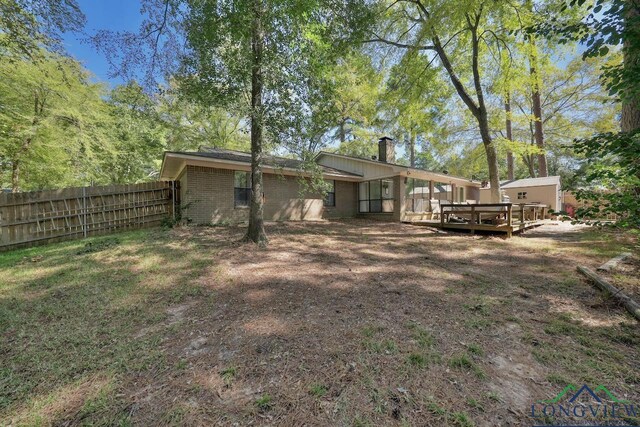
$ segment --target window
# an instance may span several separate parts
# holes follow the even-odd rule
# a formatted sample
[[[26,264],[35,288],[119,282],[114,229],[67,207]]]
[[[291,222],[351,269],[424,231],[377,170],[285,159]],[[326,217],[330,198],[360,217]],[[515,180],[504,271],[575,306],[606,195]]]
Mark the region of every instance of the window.
[[[458,188],[459,196],[459,200],[457,200],[461,203],[464,203],[465,201],[465,189],[464,187],[460,187]]]
[[[248,172],[238,171],[234,171],[234,207],[244,207],[249,206],[250,199],[251,195],[251,174]]]
[[[520,199],[526,199],[527,197],[527,192],[518,192],[517,198]]]
[[[324,199],[324,206],[327,207],[335,207],[335,180],[328,180],[325,182],[329,185],[329,189],[326,193]]]
[[[407,182],[405,186],[405,202],[406,206],[405,209],[410,212],[428,212],[430,209],[429,205],[430,193],[430,181],[411,178],[407,178]]]
[[[392,180],[372,180],[374,181],[362,182],[359,185],[359,213],[385,213],[394,211],[394,188]]]
[[[436,200],[451,202],[453,197],[452,190],[452,185],[440,182],[435,182],[434,185],[433,199],[438,199]]]

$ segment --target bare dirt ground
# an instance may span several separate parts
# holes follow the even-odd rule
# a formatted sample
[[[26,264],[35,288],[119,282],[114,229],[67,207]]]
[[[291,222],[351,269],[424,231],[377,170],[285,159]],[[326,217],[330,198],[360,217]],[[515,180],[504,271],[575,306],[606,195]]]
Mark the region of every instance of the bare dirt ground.
[[[535,402],[553,397],[568,384],[604,385],[620,399],[640,402],[640,327],[623,309],[583,279],[574,269],[579,264],[594,268],[623,251],[639,252],[635,237],[562,223],[546,225],[508,240],[498,236],[438,232],[428,227],[358,220],[324,222],[268,224],[270,243],[266,250],[240,243],[243,227],[196,227],[136,232],[83,249],[81,241],[17,252],[0,260],[0,271],[6,281],[0,288],[0,425],[93,425],[474,426],[520,426],[533,424],[530,407]]]
[[[210,251],[213,262],[209,273],[196,279],[214,295],[207,305],[195,301],[182,311],[184,326],[162,344],[183,370],[167,377],[142,376],[129,385],[138,391],[135,419],[146,424],[161,422],[159,408],[173,408],[185,424],[372,425],[523,425],[531,423],[529,406],[535,401],[552,396],[569,383],[603,383],[621,395],[638,400],[640,389],[638,347],[640,336],[637,325],[617,306],[576,275],[575,266],[579,263],[593,266],[609,258],[605,251],[592,251],[600,236],[585,237],[583,229],[565,224],[548,225],[507,241],[498,237],[438,233],[428,227],[345,220],[328,224],[288,223],[269,226],[270,244],[264,251],[236,243],[244,230],[233,228],[195,228],[175,231],[175,239],[199,242],[202,251]]]

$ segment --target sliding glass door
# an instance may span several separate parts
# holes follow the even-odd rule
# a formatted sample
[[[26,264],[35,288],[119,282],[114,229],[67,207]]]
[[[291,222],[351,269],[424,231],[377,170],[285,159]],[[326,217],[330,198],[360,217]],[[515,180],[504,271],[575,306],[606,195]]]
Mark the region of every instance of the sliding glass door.
[[[359,213],[392,213],[394,210],[394,189],[393,182],[390,178],[383,180],[375,180],[359,183]]]

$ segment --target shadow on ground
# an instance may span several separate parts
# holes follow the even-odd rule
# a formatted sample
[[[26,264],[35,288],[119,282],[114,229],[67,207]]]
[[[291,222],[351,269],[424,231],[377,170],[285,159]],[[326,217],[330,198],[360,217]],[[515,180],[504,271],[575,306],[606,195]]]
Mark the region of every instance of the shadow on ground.
[[[603,237],[590,231],[549,225],[513,239],[445,233],[408,225],[354,220],[325,223],[285,223],[269,225],[270,246],[265,250],[238,243],[244,230],[234,227],[192,228],[133,235],[116,247],[78,259],[68,256],[75,246],[50,247],[37,269],[19,257],[0,264],[0,269],[12,271],[12,277],[0,296],[0,313],[7,322],[1,331],[10,343],[1,347],[3,378],[0,410],[16,419],[41,420],[51,423],[131,422],[146,425],[181,424],[374,425],[520,425],[528,422],[531,403],[553,396],[567,384],[603,384],[628,400],[640,400],[637,349],[640,342],[638,327],[622,310],[575,274],[576,263],[596,265],[626,242],[597,244]],[[16,272],[26,262],[24,275]]]

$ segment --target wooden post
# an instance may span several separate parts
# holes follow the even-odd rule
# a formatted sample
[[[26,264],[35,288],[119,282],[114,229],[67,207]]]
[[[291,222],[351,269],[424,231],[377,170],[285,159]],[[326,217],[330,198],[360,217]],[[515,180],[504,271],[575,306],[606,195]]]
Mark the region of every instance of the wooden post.
[[[524,204],[520,204],[520,220],[521,224],[523,224],[525,223],[524,212]]]
[[[172,191],[172,217],[174,221],[176,217],[176,181],[172,181],[171,183]]]
[[[640,305],[628,296],[612,285],[597,275],[587,268],[582,266],[578,266],[577,270],[595,283],[602,290],[609,293],[614,298],[623,304],[629,313],[631,313],[636,319],[640,321]]]
[[[429,208],[432,213],[433,211],[433,206],[431,206],[431,201],[433,198],[433,180],[429,180]]]
[[[441,228],[444,228],[444,205],[440,204],[440,214]]]
[[[82,205],[83,225],[83,237],[86,238],[87,236],[87,218],[86,211],[87,207],[86,202],[86,187],[82,187],[82,193],[83,201]]]

